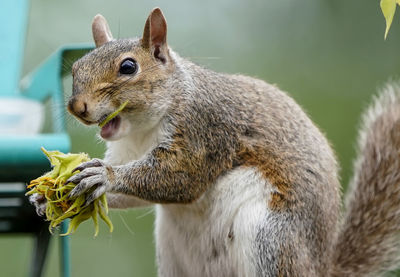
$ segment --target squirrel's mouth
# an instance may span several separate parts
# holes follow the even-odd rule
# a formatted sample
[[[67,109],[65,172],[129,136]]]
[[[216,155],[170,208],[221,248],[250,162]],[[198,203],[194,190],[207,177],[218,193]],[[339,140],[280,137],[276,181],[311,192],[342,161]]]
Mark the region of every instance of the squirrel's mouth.
[[[103,139],[110,139],[118,130],[120,126],[121,122],[121,118],[120,116],[116,116],[107,123],[101,128],[101,130],[100,134]]]

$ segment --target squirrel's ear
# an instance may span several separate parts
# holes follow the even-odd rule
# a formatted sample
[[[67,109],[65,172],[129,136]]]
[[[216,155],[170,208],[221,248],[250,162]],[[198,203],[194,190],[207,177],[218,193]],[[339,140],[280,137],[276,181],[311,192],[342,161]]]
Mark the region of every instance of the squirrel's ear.
[[[142,46],[145,48],[150,49],[153,53],[155,57],[165,63],[166,58],[165,56],[168,49],[166,41],[167,35],[167,25],[166,20],[162,12],[159,8],[154,8],[151,12],[146,21],[143,34],[142,41]]]
[[[99,47],[113,39],[110,29],[106,20],[102,15],[98,14],[94,17],[92,24],[92,31],[93,37],[96,47]]]

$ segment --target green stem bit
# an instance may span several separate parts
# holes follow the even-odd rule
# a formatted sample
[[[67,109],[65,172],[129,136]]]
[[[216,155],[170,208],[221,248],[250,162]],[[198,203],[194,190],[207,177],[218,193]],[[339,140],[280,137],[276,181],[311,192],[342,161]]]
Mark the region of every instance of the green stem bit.
[[[105,120],[103,120],[100,124],[99,122],[99,127],[101,127],[101,128],[106,125],[106,124],[120,113],[125,107],[129,102],[128,100],[126,101],[116,110],[112,113],[107,116]]]

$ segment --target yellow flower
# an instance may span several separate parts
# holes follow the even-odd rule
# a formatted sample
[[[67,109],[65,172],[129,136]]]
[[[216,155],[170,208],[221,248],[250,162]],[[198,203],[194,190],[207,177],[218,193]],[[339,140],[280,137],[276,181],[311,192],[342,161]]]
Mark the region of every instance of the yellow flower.
[[[41,148],[44,153],[48,158],[53,168],[51,171],[36,179],[31,181],[27,188],[31,190],[25,195],[37,193],[44,196],[47,201],[46,214],[46,218],[50,223],[50,232],[64,220],[70,218],[71,220],[67,232],[61,235],[66,235],[75,232],[80,223],[92,217],[95,227],[95,236],[99,233],[98,214],[105,221],[111,233],[113,230],[113,226],[108,216],[108,206],[105,194],[88,205],[86,205],[86,195],[84,194],[72,199],[69,196],[70,191],[77,185],[73,183],[64,183],[72,176],[80,171],[72,172],[76,167],[82,163],[90,160],[89,156],[85,153],[75,154],[65,154],[58,151],[48,151],[43,148]]]

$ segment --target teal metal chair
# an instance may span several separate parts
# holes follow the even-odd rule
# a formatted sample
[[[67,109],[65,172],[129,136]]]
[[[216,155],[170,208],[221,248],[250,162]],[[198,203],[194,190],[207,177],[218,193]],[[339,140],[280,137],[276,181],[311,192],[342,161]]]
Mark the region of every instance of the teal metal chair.
[[[35,178],[50,170],[49,163],[41,151],[42,146],[50,150],[70,151],[70,139],[66,131],[64,112],[64,100],[62,88],[62,77],[70,72],[69,65],[76,59],[91,49],[92,45],[75,45],[63,46],[56,51],[33,72],[24,78],[20,87],[20,75],[23,57],[25,34],[29,8],[29,0],[1,0],[0,17],[0,101],[21,100],[26,100],[31,103],[42,103],[50,99],[52,126],[51,132],[45,133],[26,134],[22,133],[16,134],[1,130],[1,126],[16,126],[24,118],[20,114],[0,114],[0,233],[5,234],[16,233],[33,234],[35,239],[30,276],[41,276],[50,238],[47,223],[36,215],[34,208],[28,203],[25,185],[30,180]],[[70,277],[69,245],[67,237],[60,237],[61,263],[61,276]],[[60,232],[65,232],[67,226],[63,223]],[[64,65],[65,60],[70,61]]]

